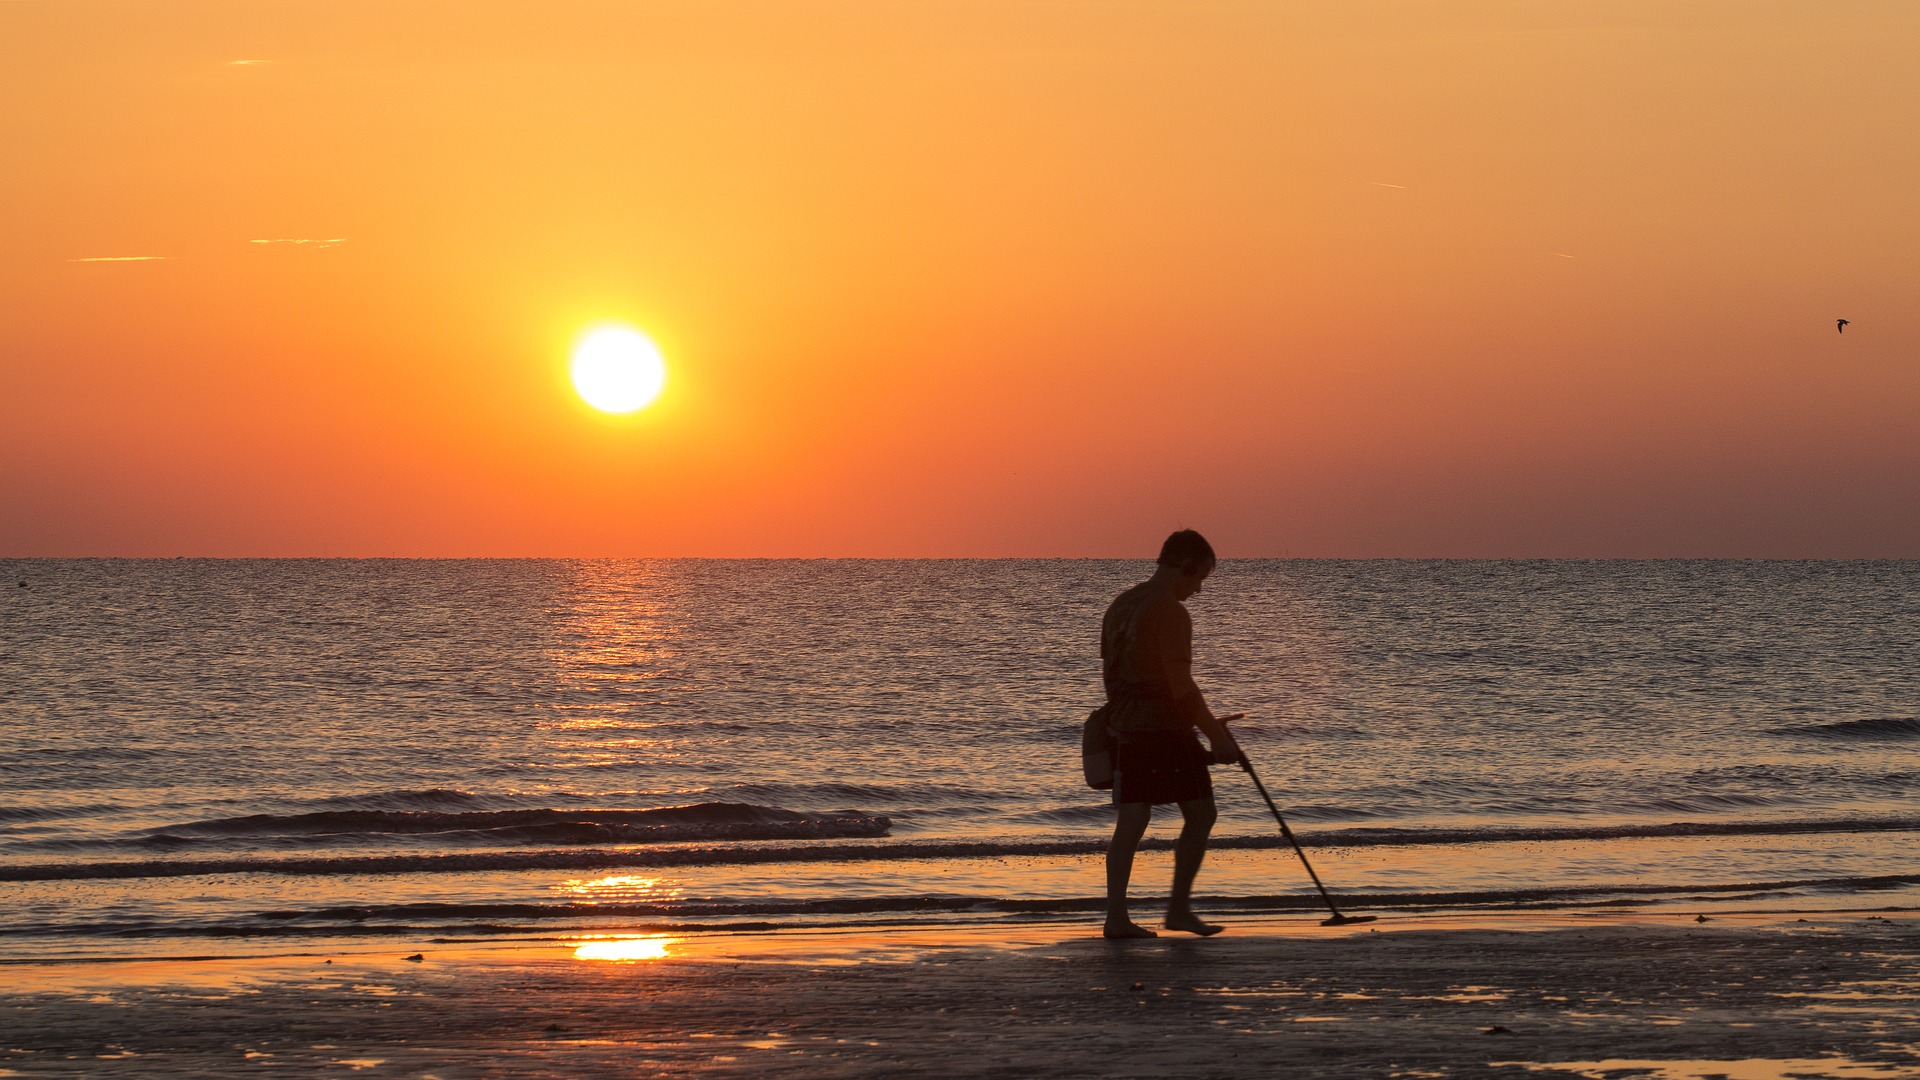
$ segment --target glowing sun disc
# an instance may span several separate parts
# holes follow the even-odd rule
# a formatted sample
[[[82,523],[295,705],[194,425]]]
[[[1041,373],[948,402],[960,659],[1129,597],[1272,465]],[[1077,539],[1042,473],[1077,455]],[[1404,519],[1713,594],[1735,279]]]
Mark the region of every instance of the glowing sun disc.
[[[606,327],[587,333],[573,350],[571,370],[574,387],[584,401],[600,411],[618,414],[633,412],[652,402],[663,389],[666,373],[664,360],[657,346],[643,334],[626,327]]]

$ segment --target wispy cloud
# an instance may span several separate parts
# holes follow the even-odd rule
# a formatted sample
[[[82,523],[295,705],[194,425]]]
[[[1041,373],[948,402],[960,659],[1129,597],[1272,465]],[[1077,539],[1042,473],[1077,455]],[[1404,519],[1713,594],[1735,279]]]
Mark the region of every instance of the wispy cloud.
[[[229,66],[241,66],[260,65],[272,63],[272,60],[260,59],[237,59],[229,62]]]
[[[1382,182],[1371,182],[1375,186],[1379,186],[1393,189],[1406,190],[1406,185],[1397,184]]]
[[[87,263],[106,262],[164,261],[167,257],[159,256],[143,255],[141,256],[119,256],[74,258],[66,261]]]
[[[1552,252],[1551,254],[1558,257],[1570,259],[1576,258],[1573,255],[1559,252]]]
[[[301,238],[252,239],[250,243],[260,245],[282,244],[297,245],[311,245],[323,248],[332,247],[346,242],[349,238],[343,237],[323,239]]]

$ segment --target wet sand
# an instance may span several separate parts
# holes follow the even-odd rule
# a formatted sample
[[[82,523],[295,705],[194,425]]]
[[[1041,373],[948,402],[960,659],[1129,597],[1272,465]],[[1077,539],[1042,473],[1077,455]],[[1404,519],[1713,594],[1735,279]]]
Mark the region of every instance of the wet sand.
[[[1702,924],[1688,916],[1387,918],[1369,927],[1325,929],[1297,919],[1242,920],[1218,938],[1105,943],[1080,924],[709,935],[692,938],[474,946],[430,944],[271,958],[0,965],[0,1076],[137,1076],[348,1075],[360,1077],[788,1076],[1383,1077],[1830,1077],[1863,1080],[1920,1076],[1920,919],[1907,912],[1716,917]]]

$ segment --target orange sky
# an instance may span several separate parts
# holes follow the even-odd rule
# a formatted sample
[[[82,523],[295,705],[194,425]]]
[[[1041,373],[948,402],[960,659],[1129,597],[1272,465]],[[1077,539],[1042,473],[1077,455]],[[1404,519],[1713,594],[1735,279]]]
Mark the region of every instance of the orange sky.
[[[1920,556],[1920,3],[1879,3],[1290,3],[1253,0],[231,0],[0,0],[0,555],[1149,556],[1170,528],[1199,527],[1228,556]],[[653,408],[619,419],[590,411],[566,384],[567,346],[585,325],[609,318],[643,327],[667,352],[671,381]]]

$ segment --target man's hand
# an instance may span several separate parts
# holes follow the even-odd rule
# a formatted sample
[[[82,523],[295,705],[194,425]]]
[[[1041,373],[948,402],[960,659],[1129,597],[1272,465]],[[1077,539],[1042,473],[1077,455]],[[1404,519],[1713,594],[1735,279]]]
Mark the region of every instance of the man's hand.
[[[1244,717],[1246,713],[1237,713],[1215,718],[1224,734],[1224,739],[1213,741],[1211,755],[1213,764],[1237,764],[1243,760],[1244,754],[1227,728],[1227,724]]]

